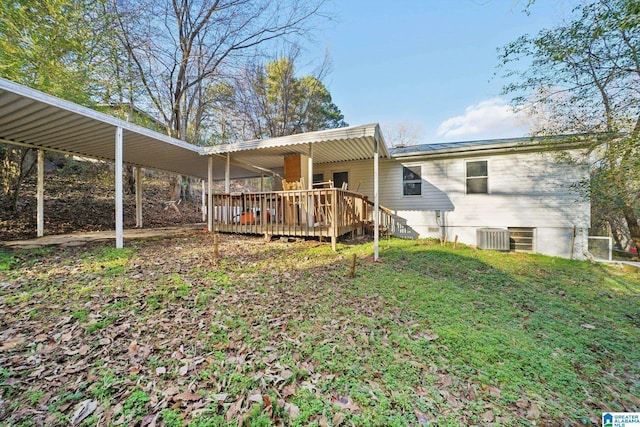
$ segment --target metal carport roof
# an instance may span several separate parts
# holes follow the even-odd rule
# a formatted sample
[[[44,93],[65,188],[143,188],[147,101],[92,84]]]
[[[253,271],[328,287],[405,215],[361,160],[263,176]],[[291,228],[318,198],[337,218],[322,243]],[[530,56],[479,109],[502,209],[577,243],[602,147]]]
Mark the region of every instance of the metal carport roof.
[[[132,165],[178,173],[184,175],[207,179],[208,160],[203,155],[202,148],[188,143],[47,94],[10,81],[0,78],[0,143],[15,144],[32,148],[50,150],[92,158],[111,161],[115,161],[115,132],[118,127],[123,129],[123,162]],[[231,179],[257,175],[255,169],[250,167],[245,168],[232,164],[230,171]],[[226,159],[216,155],[213,167],[215,181],[224,179]]]

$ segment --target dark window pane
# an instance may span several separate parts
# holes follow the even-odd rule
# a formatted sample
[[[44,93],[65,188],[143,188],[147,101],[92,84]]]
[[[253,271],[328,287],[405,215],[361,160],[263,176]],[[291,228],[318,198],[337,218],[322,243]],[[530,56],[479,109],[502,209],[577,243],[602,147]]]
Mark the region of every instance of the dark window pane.
[[[406,195],[421,195],[421,184],[422,183],[419,182],[415,183],[404,183],[403,186],[403,194]]]
[[[416,180],[420,180],[421,178],[420,173],[421,175],[421,167],[419,166],[415,166],[413,167],[403,167],[403,180],[405,181]]]
[[[467,178],[467,194],[481,194],[488,193],[488,178]]]
[[[467,173],[467,177],[484,177],[488,176],[487,165],[487,161],[475,161],[473,162],[467,162],[466,165]]]
[[[324,181],[324,174],[322,173],[316,173],[318,174],[313,174],[313,183],[319,183]]]
[[[338,188],[342,188],[343,183],[348,183],[348,172],[335,172],[334,171],[333,176],[334,187]]]

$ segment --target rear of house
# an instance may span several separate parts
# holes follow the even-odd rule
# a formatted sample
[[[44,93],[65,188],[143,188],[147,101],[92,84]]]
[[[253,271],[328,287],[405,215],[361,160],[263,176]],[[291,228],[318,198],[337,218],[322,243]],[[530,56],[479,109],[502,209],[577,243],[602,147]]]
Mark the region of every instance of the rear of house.
[[[501,234],[508,236],[510,249],[583,260],[590,223],[590,202],[579,190],[579,184],[588,181],[589,173],[588,165],[579,161],[579,145],[535,141],[527,138],[504,140],[479,141],[400,147],[390,150],[390,157],[380,163],[380,204],[391,210],[395,216],[394,234],[401,237],[413,238],[420,237],[446,238],[452,242],[457,235],[460,242],[472,245],[478,245],[478,236],[488,228],[499,229]],[[373,177],[371,161],[317,165],[314,170],[314,180],[346,180],[349,189],[373,198]]]

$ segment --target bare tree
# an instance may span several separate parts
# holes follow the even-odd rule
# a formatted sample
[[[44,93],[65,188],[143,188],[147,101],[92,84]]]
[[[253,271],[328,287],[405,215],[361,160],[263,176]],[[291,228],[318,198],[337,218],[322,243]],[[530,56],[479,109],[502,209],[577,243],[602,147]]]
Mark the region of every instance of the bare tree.
[[[319,18],[324,18],[322,11],[324,0],[112,0],[111,11],[117,18],[119,39],[136,69],[145,92],[146,101],[164,123],[168,134],[183,139],[198,135],[200,127],[211,99],[206,96],[210,86],[221,80],[221,74],[235,65],[256,54],[254,50],[278,39],[308,35]]]
[[[388,123],[383,125],[385,136],[388,143],[392,146],[403,146],[414,145],[424,143],[425,134],[421,124],[409,121],[397,121],[399,122]]]

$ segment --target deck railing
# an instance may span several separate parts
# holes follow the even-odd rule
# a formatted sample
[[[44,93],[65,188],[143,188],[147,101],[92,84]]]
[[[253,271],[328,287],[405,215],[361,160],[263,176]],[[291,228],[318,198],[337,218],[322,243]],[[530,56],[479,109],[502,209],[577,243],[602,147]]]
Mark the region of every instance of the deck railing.
[[[348,233],[363,233],[373,223],[374,205],[362,195],[336,188],[299,190],[234,194],[213,194],[215,230],[223,232],[291,236],[307,236],[331,239],[334,244],[336,238]],[[391,214],[381,209],[378,214],[381,215],[381,227],[391,230]]]

